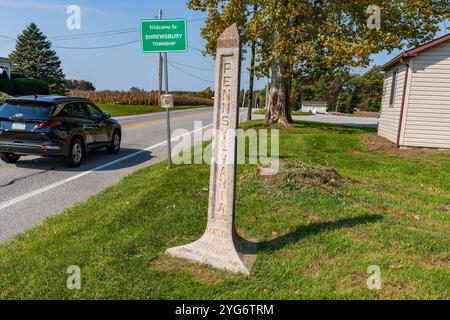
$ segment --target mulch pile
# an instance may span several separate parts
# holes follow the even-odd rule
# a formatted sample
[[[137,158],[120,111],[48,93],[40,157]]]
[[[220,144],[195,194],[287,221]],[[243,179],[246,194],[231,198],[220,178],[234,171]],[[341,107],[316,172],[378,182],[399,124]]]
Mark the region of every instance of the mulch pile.
[[[396,154],[409,154],[413,155],[428,154],[443,153],[450,154],[450,150],[442,150],[430,148],[397,148],[396,144],[393,143],[387,139],[383,137],[375,135],[364,135],[363,138],[364,143],[367,147],[369,151],[385,151]]]
[[[256,169],[253,174],[253,178],[261,180],[275,188],[287,188],[295,190],[300,190],[309,187],[321,189],[329,191],[335,191],[342,186],[343,180],[342,176],[333,168],[311,163],[307,163],[296,160],[281,160],[278,174],[267,176],[262,176],[260,173],[261,166]]]

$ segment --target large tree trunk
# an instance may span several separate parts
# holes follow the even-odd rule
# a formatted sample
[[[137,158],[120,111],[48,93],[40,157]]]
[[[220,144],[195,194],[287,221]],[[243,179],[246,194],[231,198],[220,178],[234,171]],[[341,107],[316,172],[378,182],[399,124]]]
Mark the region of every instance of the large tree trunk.
[[[265,121],[267,125],[276,124],[280,124],[287,127],[292,121],[291,110],[289,102],[291,82],[291,78],[289,75],[288,69],[284,63],[276,59],[272,64],[272,77],[269,91],[268,106]]]

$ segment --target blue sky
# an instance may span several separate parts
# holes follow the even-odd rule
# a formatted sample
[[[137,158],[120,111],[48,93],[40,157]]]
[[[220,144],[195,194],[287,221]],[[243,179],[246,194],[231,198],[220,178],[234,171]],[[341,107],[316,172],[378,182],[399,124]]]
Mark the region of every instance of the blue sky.
[[[184,0],[98,0],[94,1],[74,0],[70,2],[51,0],[0,0],[0,35],[15,38],[30,22],[35,22],[48,37],[73,36],[82,34],[124,29],[139,28],[139,19],[152,19],[162,7],[167,18],[188,18],[189,45],[194,48],[203,48],[205,41],[199,36],[205,14],[187,9]],[[121,47],[95,50],[74,50],[55,48],[63,63],[63,69],[68,78],[90,80],[99,89],[126,90],[133,86],[153,91],[157,85],[157,71],[156,66],[157,58],[155,54],[141,54],[140,42]],[[198,50],[191,49],[186,53],[169,54],[169,61],[190,66],[177,65],[183,72],[169,66],[170,90],[199,90],[213,85],[214,73],[214,63],[212,58],[203,56]],[[139,39],[139,30],[132,33],[117,34],[112,36],[73,40],[53,41],[54,46],[65,47],[93,47],[115,45]],[[68,30],[66,26],[67,15],[66,8],[72,4],[80,6],[82,11],[81,30]],[[0,56],[6,57],[14,48],[14,42],[0,36]],[[390,57],[382,53],[373,57],[374,63],[383,64]],[[256,88],[265,86],[265,79],[256,82]],[[243,87],[248,83],[248,76],[244,72]],[[247,59],[242,66],[246,67],[249,63]]]

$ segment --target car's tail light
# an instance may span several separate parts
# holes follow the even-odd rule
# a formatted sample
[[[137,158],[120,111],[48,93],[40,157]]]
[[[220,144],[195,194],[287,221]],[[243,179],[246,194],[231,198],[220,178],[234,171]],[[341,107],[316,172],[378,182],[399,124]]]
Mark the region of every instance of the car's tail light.
[[[48,125],[50,129],[51,128],[56,128],[62,125],[62,123],[58,121],[54,121],[52,122]]]
[[[56,128],[62,125],[62,123],[58,121],[50,121],[52,122],[47,121],[45,122],[40,122],[40,123],[38,127],[40,128],[38,129],[42,129],[48,126],[50,129]]]

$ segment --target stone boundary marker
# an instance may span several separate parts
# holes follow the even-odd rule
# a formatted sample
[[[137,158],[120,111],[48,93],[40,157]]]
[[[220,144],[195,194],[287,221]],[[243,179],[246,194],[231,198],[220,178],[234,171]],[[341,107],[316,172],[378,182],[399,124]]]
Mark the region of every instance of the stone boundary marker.
[[[215,90],[216,94],[214,116],[214,128],[215,136],[213,137],[211,167],[209,204],[208,221],[205,233],[198,241],[184,246],[167,249],[169,255],[209,265],[224,270],[236,273],[250,274],[252,265],[256,257],[256,244],[248,241],[238,235],[235,224],[236,180],[237,146],[237,140],[235,133],[238,126],[239,108],[239,100],[242,48],[237,25],[233,24],[218,38],[216,61],[216,85]]]

